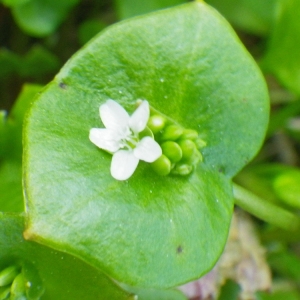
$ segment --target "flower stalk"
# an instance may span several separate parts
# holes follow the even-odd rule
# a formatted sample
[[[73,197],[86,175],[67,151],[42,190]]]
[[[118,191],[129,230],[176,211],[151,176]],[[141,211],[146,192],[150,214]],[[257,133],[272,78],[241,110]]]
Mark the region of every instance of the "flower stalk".
[[[239,206],[246,211],[259,218],[267,222],[275,225],[279,227],[284,229],[293,231],[299,229],[300,225],[299,218],[294,214],[285,209],[280,207],[265,200],[247,190],[240,186],[234,183],[233,186],[233,192],[235,200],[235,204]]]

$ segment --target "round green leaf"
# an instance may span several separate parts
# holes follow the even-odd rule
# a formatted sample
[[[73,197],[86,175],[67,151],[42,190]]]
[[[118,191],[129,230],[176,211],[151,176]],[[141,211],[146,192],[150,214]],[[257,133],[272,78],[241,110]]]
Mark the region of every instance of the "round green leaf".
[[[268,99],[265,85],[257,67],[225,20],[214,10],[202,2],[196,2],[119,23],[106,30],[73,57],[40,95],[28,116],[25,132],[25,170],[24,183],[26,195],[28,219],[26,237],[76,255],[118,280],[134,285],[156,287],[174,286],[199,277],[212,268],[222,251],[226,240],[233,207],[230,179],[256,152],[261,144],[267,123]],[[140,163],[135,173],[128,181],[120,182],[110,176],[111,155],[95,147],[88,139],[89,130],[94,127],[103,127],[99,118],[99,106],[109,98],[117,101],[131,113],[134,109],[137,99],[147,99],[152,106],[184,127],[198,131],[208,145],[202,151],[204,162],[189,176],[158,176],[147,163]]]

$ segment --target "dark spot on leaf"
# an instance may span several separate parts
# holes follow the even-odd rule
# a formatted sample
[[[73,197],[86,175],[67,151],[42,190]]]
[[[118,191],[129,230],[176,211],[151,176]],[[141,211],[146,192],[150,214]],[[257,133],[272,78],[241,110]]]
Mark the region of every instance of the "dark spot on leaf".
[[[67,88],[67,85],[65,83],[61,82],[60,81],[59,86],[60,88],[65,89]]]
[[[181,245],[180,244],[177,248],[177,253],[179,254],[183,252],[183,249]]]
[[[218,169],[219,173],[224,173],[224,169],[225,168],[221,167]]]

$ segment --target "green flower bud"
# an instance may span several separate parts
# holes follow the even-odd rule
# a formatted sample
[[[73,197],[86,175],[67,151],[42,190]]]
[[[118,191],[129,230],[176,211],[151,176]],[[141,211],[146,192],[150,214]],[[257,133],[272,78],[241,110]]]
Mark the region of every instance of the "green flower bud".
[[[161,144],[161,147],[163,154],[167,156],[171,161],[172,162],[177,162],[181,160],[182,156],[182,151],[179,145],[175,142],[171,141],[168,141]]]
[[[172,174],[185,176],[186,175],[190,174],[193,171],[193,167],[191,165],[187,164],[177,164],[173,170],[172,168]]]
[[[207,144],[205,141],[200,138],[197,138],[194,142],[197,148],[200,149],[204,148]]]
[[[169,140],[174,141],[178,139],[182,134],[184,130],[180,127],[177,125],[168,125],[164,130],[161,136],[161,140],[165,141]]]
[[[154,138],[154,136],[152,131],[147,125],[146,128],[142,131],[139,133],[139,137],[140,141],[143,137],[150,136],[152,138]]]
[[[165,176],[169,174],[171,170],[171,163],[169,159],[163,154],[157,159],[157,160],[152,163],[151,162],[151,166],[156,173],[162,176]]]
[[[9,299],[10,291],[10,285],[9,287],[5,287],[1,288],[0,286],[0,300],[5,300]]]
[[[20,273],[20,274],[16,276],[11,286],[10,293],[11,293],[10,298],[10,300],[25,300],[27,299],[25,295],[25,282],[24,277],[22,273]]]
[[[5,286],[13,282],[14,278],[18,275],[19,272],[17,267],[15,266],[11,266],[6,268],[0,272],[0,287],[3,286]]]
[[[192,156],[195,150],[196,150],[196,146],[194,142],[188,139],[184,140],[180,140],[178,143],[182,150],[182,159],[185,160],[189,160]]]
[[[191,165],[194,166],[203,161],[203,157],[201,153],[195,148],[193,153],[188,161],[188,165],[189,164]]]
[[[196,140],[198,137],[198,132],[194,130],[190,129],[184,129],[183,133],[181,137],[181,139],[185,139]]]
[[[154,115],[149,118],[147,125],[155,135],[157,133],[164,128],[166,121],[167,120],[163,117],[159,115]]]

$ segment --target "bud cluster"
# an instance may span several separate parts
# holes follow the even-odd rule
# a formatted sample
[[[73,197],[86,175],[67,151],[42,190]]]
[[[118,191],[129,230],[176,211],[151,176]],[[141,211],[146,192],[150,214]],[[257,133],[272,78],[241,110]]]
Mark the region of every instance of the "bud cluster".
[[[15,266],[9,266],[1,271],[0,274],[0,298],[1,300],[8,299],[26,299],[25,294],[25,281],[22,273],[19,267]]]
[[[13,300],[27,300],[34,299],[28,296],[30,293],[30,288],[32,287],[32,283],[26,280],[23,274],[21,266],[12,265],[0,270],[0,300],[4,300],[8,299]],[[39,297],[33,297],[35,299],[39,299]]]
[[[151,165],[154,171],[158,174],[163,176],[171,174],[182,175],[189,175],[203,159],[200,149],[206,146],[206,143],[199,136],[198,132],[192,129],[186,129],[172,121],[172,120],[164,116],[154,109],[151,109],[150,116],[147,126],[152,132],[156,141],[158,142],[162,150],[162,155],[155,161]]]

